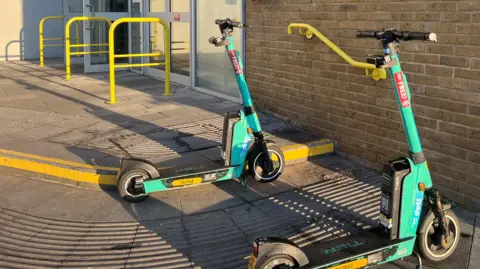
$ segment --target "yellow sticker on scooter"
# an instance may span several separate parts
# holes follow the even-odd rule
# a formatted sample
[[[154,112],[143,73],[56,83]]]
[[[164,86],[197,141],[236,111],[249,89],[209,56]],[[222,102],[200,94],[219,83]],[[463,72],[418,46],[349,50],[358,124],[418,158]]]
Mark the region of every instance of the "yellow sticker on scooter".
[[[327,268],[330,269],[354,269],[361,268],[365,267],[368,263],[368,261],[365,257],[361,259],[350,262]]]
[[[198,177],[194,177],[196,178],[187,178],[175,180],[172,182],[172,186],[176,187],[181,186],[197,184],[202,183],[202,178]]]
[[[256,262],[256,258],[254,254],[251,254],[249,261],[248,268],[249,269],[254,269],[255,264]]]

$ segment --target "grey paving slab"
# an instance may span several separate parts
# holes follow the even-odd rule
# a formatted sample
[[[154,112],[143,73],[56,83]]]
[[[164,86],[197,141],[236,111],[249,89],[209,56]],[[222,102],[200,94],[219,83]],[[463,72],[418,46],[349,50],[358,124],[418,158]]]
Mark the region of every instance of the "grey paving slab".
[[[197,269],[218,268],[247,268],[248,266],[249,257],[252,251],[252,248],[250,244],[242,240],[243,241],[233,241],[232,243],[225,245],[219,245],[214,248],[206,248],[192,252],[191,259],[193,268]],[[222,249],[222,251],[218,251],[218,248]]]
[[[378,266],[378,268],[385,269],[416,269],[417,263],[408,262],[403,260],[395,260],[397,261],[390,262],[390,263]],[[436,269],[433,267],[426,266],[422,264],[422,269]]]
[[[50,143],[43,141],[34,141],[6,135],[0,135],[0,146],[4,149],[27,153],[47,157],[55,158],[70,161],[88,164],[93,164],[92,159],[100,159],[109,155],[109,154],[90,149],[84,149],[76,147],[72,147],[59,144]]]
[[[85,221],[105,202],[109,195],[102,192],[83,189],[74,189],[61,195],[56,196],[56,197],[48,202],[33,208],[29,212],[30,214],[39,215],[48,218],[81,221]]]
[[[17,176],[10,174],[2,173],[2,177],[0,179],[0,193],[5,192],[7,192],[12,189],[16,188],[22,184],[29,180],[30,179],[24,178],[26,177]],[[3,170],[0,166],[0,171],[4,171]]]
[[[117,207],[121,206],[119,202],[120,197],[115,197],[116,194],[112,191],[108,191],[110,197],[107,198],[96,210],[96,211],[91,214],[86,221],[89,222],[108,222],[111,218]]]
[[[196,153],[201,155],[214,162],[221,161],[223,160],[221,156],[221,148],[219,147],[215,147],[211,148],[202,150],[197,150]]]
[[[459,219],[460,221],[460,225],[461,231],[464,235],[473,236],[474,232],[475,224],[475,212],[473,212],[460,206],[456,206],[452,208],[452,209]]]
[[[213,212],[207,213],[192,216],[188,216],[183,219],[183,222],[187,237],[193,249],[216,246],[236,241],[245,240],[245,235],[225,213],[221,211],[217,211]]]
[[[154,192],[151,197],[139,204],[135,204],[129,203],[123,200],[119,201],[120,205],[115,210],[110,219],[110,222],[132,221],[139,220],[144,220],[163,219],[175,217],[180,217],[182,213],[180,202],[177,191],[173,190],[174,191]]]
[[[467,238],[461,237],[456,250],[455,249],[455,253],[445,260],[441,262],[432,262],[425,259],[422,260],[423,265],[434,268],[439,269],[452,269],[450,268],[467,269],[468,267],[469,257],[472,244],[471,243],[471,238]],[[405,258],[405,261],[412,263],[416,263],[416,258],[410,256]]]
[[[477,213],[476,216],[475,226],[472,245],[471,247],[469,265],[468,269],[479,269],[480,267],[480,213]]]
[[[4,193],[0,198],[0,204],[4,207],[15,210],[26,212],[30,209],[36,206],[40,205],[49,201],[57,196],[62,194],[72,189],[71,188],[58,184],[49,184],[43,181],[37,180],[27,180],[24,184],[20,185],[16,188]]]
[[[190,214],[221,209],[237,205],[244,203],[244,201],[228,192],[213,184],[206,184],[204,185],[181,189],[178,191],[182,207],[182,211],[186,214]]]

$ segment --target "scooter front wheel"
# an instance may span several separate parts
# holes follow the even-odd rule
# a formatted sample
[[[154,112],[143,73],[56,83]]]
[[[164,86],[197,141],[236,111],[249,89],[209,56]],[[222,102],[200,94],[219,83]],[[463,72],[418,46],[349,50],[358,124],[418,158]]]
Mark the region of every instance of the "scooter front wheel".
[[[275,254],[273,255],[268,257],[264,259],[257,262],[254,268],[248,268],[251,269],[291,269],[298,268],[292,257],[286,254]]]
[[[268,144],[267,146],[270,157],[272,160],[274,169],[269,173],[265,170],[266,164],[265,157],[261,149],[257,148],[249,155],[248,162],[248,170],[250,175],[257,181],[263,183],[269,183],[274,181],[280,177],[283,172],[285,165],[285,158],[283,153],[281,149],[277,146],[273,144]]]
[[[437,219],[432,211],[429,211],[421,225],[417,240],[417,246],[422,257],[428,260],[437,262],[447,259],[454,251],[458,244],[460,236],[460,227],[458,218],[452,210],[449,209],[444,211],[447,222],[447,228],[450,232],[451,236],[447,241],[447,246],[441,243],[444,238],[439,228]]]
[[[136,203],[140,202],[144,200],[148,197],[148,194],[137,189],[135,187],[136,180],[141,179],[145,180],[151,177],[147,172],[142,169],[131,169],[123,173],[118,181],[117,187],[120,195],[122,198],[129,202]]]

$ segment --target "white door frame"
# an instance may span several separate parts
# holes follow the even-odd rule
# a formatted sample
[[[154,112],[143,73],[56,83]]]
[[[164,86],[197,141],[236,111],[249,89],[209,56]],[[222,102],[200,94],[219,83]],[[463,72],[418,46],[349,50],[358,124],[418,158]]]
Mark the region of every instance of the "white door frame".
[[[131,0],[129,3],[129,9],[130,15],[131,17],[135,17],[133,13],[133,3],[135,2],[140,3],[141,7],[140,13],[140,17],[144,17],[145,11],[145,1],[143,0]],[[145,27],[145,23],[137,23],[140,27],[140,49],[141,49],[140,53],[144,53],[145,50],[144,45]],[[129,45],[129,54],[132,54],[134,45],[133,41],[132,30],[132,23],[129,23],[128,29]],[[139,70],[133,68],[129,68],[129,72],[130,71],[137,74],[144,75],[145,73],[144,67],[138,67],[141,69]],[[140,59],[140,62],[135,62],[138,63],[145,63],[144,57],[131,57],[130,56],[129,61],[130,64],[134,63],[132,59]],[[140,52],[135,52],[138,53]]]
[[[78,6],[74,5],[71,5],[69,0],[63,0],[62,3],[63,17],[64,15],[63,21],[63,25],[62,30],[63,29],[62,35],[65,39],[65,27],[68,21],[72,18],[78,16],[83,16],[83,0],[78,0]],[[84,55],[76,55],[72,56],[70,60],[72,65],[75,64],[84,64]],[[74,25],[73,23],[70,30],[75,29],[70,36],[75,37],[77,36],[75,23]],[[64,64],[66,64],[65,43],[64,41],[63,51],[64,55]],[[80,44],[82,41],[83,33],[83,29],[79,29],[80,33]],[[82,24],[82,21],[77,22]]]
[[[152,17],[159,18],[166,22],[169,27],[170,34],[172,31],[171,27],[172,22],[180,22],[189,23],[190,33],[190,44],[192,44],[192,38],[194,30],[192,17],[192,13],[194,13],[194,6],[193,4],[194,0],[190,0],[190,12],[171,12],[171,1],[175,0],[166,0],[164,8],[165,12],[150,12],[150,0],[144,0],[144,13],[145,17]],[[192,80],[194,64],[193,63],[194,46],[190,45],[189,50],[189,76],[182,75],[171,72],[170,77],[171,82],[184,85],[188,87],[193,87]],[[149,67],[145,67],[145,75],[155,77],[153,78],[165,79],[165,72],[161,70]],[[150,37],[150,24],[146,24],[143,31],[144,37]],[[148,38],[141,38],[144,42],[144,51],[149,51],[149,42],[147,42]],[[179,20],[175,20],[175,15],[180,16]],[[166,45],[171,47],[171,43]],[[149,62],[148,57],[145,62]]]
[[[131,12],[131,0],[128,3],[127,12],[95,12],[94,7],[89,0],[83,0],[83,16],[94,17],[103,17],[107,18],[111,21],[114,21],[120,18],[125,17],[129,17]],[[109,64],[91,64],[91,55],[87,54],[84,57],[84,73],[104,72],[108,72],[109,68]],[[90,25],[94,25],[94,21],[84,21],[83,33],[84,35],[84,44],[90,44],[90,31],[93,30]],[[102,50],[108,50],[108,46],[102,47],[101,46]],[[85,47],[84,50],[90,52],[90,47]],[[108,60],[108,54],[102,54],[107,56]],[[108,35],[108,29],[107,31],[107,37]],[[126,34],[130,34],[130,32]]]

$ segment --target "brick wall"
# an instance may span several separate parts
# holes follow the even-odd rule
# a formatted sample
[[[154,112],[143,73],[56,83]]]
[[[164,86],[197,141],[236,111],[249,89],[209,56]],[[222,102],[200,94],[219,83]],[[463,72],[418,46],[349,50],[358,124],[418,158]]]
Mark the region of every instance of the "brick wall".
[[[339,151],[367,161],[378,170],[386,160],[408,154],[408,149],[390,80],[376,82],[365,76],[365,70],[354,68],[348,65],[318,39],[306,40],[298,34],[290,35],[286,34],[288,23],[302,22],[311,24],[355,59],[362,62],[369,53],[382,54],[381,46],[377,40],[355,39],[356,29],[378,29],[392,27],[404,30],[437,32],[439,42],[434,44],[425,42],[405,42],[400,45],[400,55],[403,69],[408,79],[412,94],[413,108],[424,148],[435,184],[447,197],[472,206],[480,206],[480,1],[425,1],[348,0],[246,0],[246,21],[251,27],[247,28],[246,55],[247,80],[257,107],[286,118],[299,127],[337,141]]]

